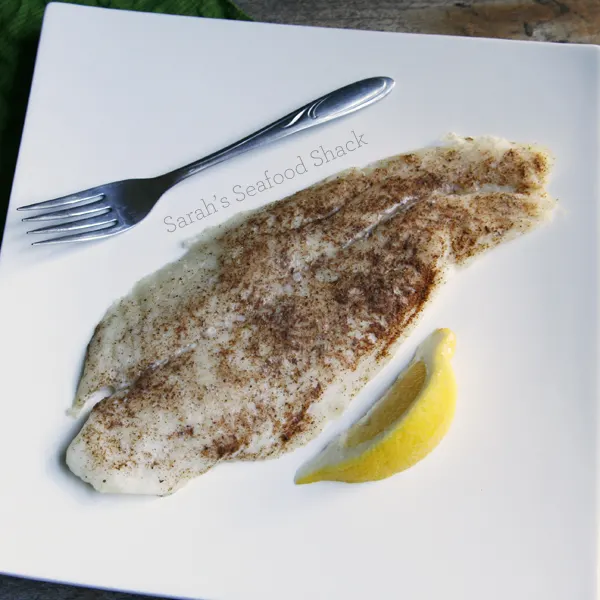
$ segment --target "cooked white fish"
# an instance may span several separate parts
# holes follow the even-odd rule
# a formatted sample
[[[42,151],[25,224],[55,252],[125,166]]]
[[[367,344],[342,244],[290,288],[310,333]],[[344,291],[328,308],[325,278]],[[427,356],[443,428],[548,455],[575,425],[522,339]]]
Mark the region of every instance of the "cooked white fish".
[[[556,203],[544,191],[550,160],[542,150],[493,138],[467,139],[387,159],[361,170],[351,170],[255,212],[237,218],[208,235],[178,260],[138,283],[130,294],[114,305],[99,324],[90,343],[75,405],[78,409],[93,392],[108,387],[114,393],[94,406],[81,431],[68,448],[67,464],[74,473],[99,491],[167,495],[221,461],[265,459],[295,448],[316,436],[327,419],[342,410],[353,396],[390,356],[454,266],[460,266],[485,250],[525,232],[549,218]]]

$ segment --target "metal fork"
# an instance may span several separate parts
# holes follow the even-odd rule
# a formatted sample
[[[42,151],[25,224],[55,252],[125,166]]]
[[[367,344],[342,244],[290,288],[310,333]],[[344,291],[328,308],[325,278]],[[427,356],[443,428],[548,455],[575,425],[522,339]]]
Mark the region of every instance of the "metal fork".
[[[23,221],[49,221],[69,219],[65,222],[28,231],[29,234],[45,234],[69,232],[70,234],[35,242],[31,245],[38,245],[95,240],[122,233],[132,228],[146,217],[166,191],[188,177],[226,160],[311,127],[319,125],[347,115],[376,102],[388,94],[394,86],[394,80],[387,77],[375,77],[362,80],[343,87],[313,101],[239,141],[186,166],[153,178],[131,179],[105,184],[55,199],[20,207],[16,210],[41,210],[67,207],[24,218]]]

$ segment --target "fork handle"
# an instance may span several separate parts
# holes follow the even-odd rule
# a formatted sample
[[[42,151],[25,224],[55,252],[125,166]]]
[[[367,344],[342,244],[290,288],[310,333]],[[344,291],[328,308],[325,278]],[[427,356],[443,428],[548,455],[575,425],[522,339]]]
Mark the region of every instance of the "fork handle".
[[[298,132],[345,116],[372,104],[387,95],[394,87],[394,80],[388,77],[374,77],[358,81],[338,89],[307,104],[239,141],[188,165],[177,169],[162,176],[170,183],[169,187],[207,168],[248,151],[260,147]]]

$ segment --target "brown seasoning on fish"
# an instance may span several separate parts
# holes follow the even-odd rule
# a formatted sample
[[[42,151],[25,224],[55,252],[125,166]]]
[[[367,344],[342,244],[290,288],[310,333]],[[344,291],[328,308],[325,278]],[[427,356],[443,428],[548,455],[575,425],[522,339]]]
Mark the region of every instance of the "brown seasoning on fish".
[[[525,232],[548,219],[556,203],[543,190],[549,171],[549,157],[539,149],[492,138],[467,139],[387,159],[361,170],[354,169],[249,214],[238,216],[205,236],[185,256],[139,283],[129,295],[114,305],[99,324],[90,343],[75,405],[80,408],[91,393],[107,386],[118,391],[98,403],[66,453],[70,469],[100,491],[165,495],[223,460],[255,460],[277,456],[314,438],[328,419],[338,414],[371,376],[384,365],[454,266],[461,266],[484,251]]]

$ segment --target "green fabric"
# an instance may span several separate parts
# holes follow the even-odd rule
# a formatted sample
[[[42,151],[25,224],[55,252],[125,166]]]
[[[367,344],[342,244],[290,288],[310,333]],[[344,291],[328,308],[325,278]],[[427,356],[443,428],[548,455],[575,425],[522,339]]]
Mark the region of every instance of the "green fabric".
[[[3,227],[4,207],[8,202],[26,108],[44,10],[50,0],[0,0],[0,240]],[[67,3],[100,7],[229,19],[250,19],[244,13],[228,0],[62,0]]]

